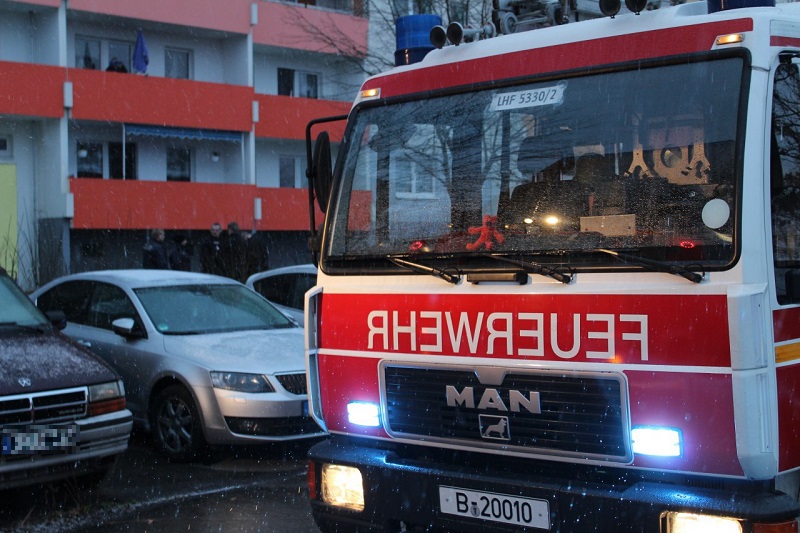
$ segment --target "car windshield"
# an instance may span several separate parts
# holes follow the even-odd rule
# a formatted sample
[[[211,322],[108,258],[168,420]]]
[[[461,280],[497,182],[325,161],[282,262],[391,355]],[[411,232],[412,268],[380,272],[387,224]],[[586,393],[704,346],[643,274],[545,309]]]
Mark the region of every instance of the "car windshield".
[[[16,285],[11,279],[5,276],[0,276],[0,325],[32,326],[37,327],[48,324],[48,322],[42,314]]]
[[[257,294],[243,286],[224,284],[214,285],[206,284],[141,288],[134,291],[157,330],[164,335],[183,335],[226,332],[247,330],[284,328],[295,327],[295,324],[273,306]]]
[[[646,259],[698,265],[705,269],[723,269],[735,260],[735,221],[737,217],[737,140],[743,58],[715,55],[701,61],[657,65],[583,75],[393,103],[364,104],[357,110],[340,169],[342,177],[324,259],[331,266],[364,259],[409,256],[422,260],[459,260],[462,266],[485,264],[491,254],[535,257],[536,261],[606,268],[619,263],[620,251]]]

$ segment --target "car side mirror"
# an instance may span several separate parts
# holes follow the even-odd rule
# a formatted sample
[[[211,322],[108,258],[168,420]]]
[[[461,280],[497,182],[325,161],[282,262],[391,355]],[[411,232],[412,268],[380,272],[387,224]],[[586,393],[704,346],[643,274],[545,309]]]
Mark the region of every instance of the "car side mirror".
[[[136,330],[136,325],[133,318],[118,318],[112,322],[111,326],[114,333],[125,338],[141,338],[145,336],[140,331]]]
[[[66,314],[61,310],[51,310],[45,312],[45,316],[47,317],[49,321],[56,329],[60,331],[66,328],[67,324]]]

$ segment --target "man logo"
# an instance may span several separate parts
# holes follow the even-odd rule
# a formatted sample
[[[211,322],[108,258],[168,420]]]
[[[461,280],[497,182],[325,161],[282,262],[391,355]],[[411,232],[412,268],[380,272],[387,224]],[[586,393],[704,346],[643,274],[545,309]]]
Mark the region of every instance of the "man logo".
[[[485,439],[498,440],[502,440],[506,441],[510,440],[510,430],[508,417],[504,416],[485,415],[481,414],[479,417],[479,422],[481,437]]]
[[[21,377],[17,379],[18,384],[22,387],[26,388],[31,386],[32,384],[31,379],[27,377]]]

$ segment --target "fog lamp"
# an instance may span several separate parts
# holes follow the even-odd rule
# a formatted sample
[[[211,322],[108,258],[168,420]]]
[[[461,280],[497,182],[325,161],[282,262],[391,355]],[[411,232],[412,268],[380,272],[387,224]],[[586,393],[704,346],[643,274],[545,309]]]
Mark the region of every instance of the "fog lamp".
[[[376,427],[380,426],[379,411],[379,407],[377,404],[366,402],[352,402],[347,405],[348,417],[348,421],[352,424],[369,427]]]
[[[682,444],[681,433],[678,429],[661,427],[638,426],[631,429],[632,448],[634,453],[639,454],[666,457],[679,457],[682,453]]]
[[[555,215],[551,215],[546,217],[545,217],[544,221],[547,225],[551,226],[555,226],[559,224],[560,223],[560,219],[556,216]]]
[[[357,468],[339,465],[323,464],[321,475],[321,493],[323,501],[330,505],[360,511],[364,509],[364,491],[361,473]]]
[[[666,533],[742,533],[742,527],[738,519],[724,517],[675,512],[667,512],[666,517],[667,526]]]

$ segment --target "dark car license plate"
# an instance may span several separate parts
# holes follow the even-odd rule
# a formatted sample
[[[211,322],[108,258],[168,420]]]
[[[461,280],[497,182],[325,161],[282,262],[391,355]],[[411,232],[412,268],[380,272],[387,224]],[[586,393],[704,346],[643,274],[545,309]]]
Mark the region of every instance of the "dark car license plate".
[[[76,446],[78,431],[77,425],[69,425],[49,426],[43,425],[18,428],[3,428],[0,432],[2,443],[2,455],[14,455],[48,453],[55,453],[68,450]]]

